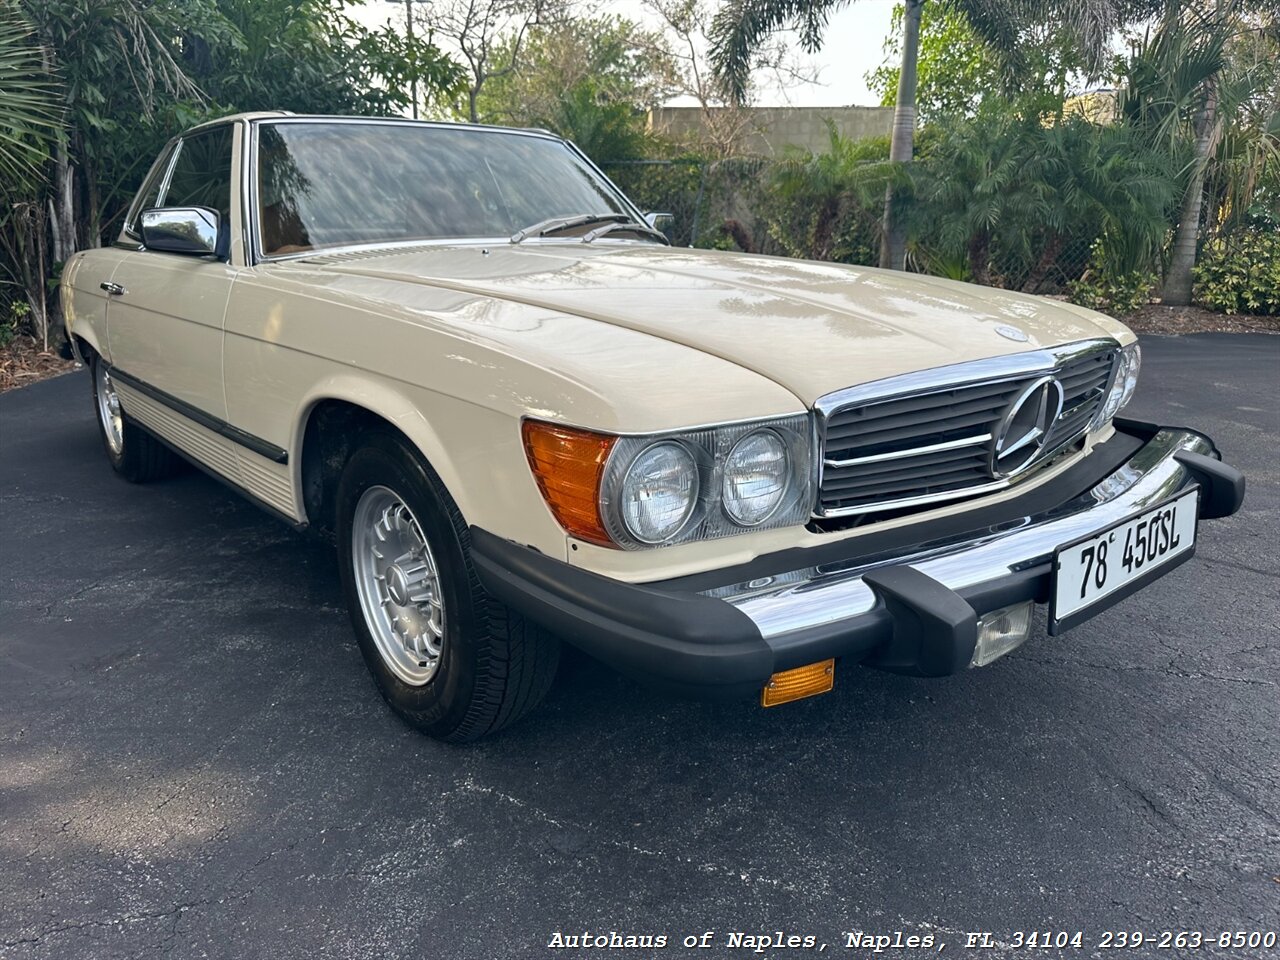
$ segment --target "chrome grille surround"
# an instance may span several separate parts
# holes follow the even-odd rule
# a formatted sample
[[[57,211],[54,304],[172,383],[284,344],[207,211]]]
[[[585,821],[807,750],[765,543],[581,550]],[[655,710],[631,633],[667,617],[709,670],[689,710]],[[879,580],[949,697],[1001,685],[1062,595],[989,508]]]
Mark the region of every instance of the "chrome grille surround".
[[[1030,475],[1082,437],[1111,387],[1119,345],[1113,338],[1098,338],[1050,348],[919,371],[843,389],[821,397],[815,405],[819,450],[819,491],[814,516],[829,518],[913,508],[999,490]],[[1033,460],[1015,476],[995,477],[991,471],[992,448],[1006,412],[1019,394],[1040,377],[1056,377],[1064,395],[1061,411]]]

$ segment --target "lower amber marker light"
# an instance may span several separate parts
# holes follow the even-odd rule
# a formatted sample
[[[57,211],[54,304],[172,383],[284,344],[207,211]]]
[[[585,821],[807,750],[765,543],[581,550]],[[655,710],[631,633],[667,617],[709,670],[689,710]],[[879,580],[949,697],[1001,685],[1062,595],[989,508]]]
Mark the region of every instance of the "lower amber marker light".
[[[761,706],[771,707],[831,691],[834,684],[834,670],[835,662],[834,658],[773,674],[761,692]]]

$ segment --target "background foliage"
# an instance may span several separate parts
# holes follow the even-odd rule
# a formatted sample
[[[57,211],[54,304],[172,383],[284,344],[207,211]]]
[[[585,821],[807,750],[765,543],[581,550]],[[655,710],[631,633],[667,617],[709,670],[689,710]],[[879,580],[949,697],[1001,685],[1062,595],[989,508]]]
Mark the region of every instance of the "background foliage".
[[[875,263],[887,191],[903,199],[910,269],[1037,293],[1065,295],[1120,315],[1138,307],[1180,268],[1194,269],[1195,296],[1214,310],[1277,313],[1280,266],[1280,24],[1274,0],[1111,4],[1136,26],[1124,54],[1103,65],[1092,62],[1075,34],[1097,26],[1048,16],[1033,29],[1014,30],[997,15],[974,21],[983,4],[929,0],[922,17],[914,163],[890,164],[887,139],[851,141],[832,129],[824,149],[751,157],[744,147],[753,122],[749,106],[736,103],[705,57],[717,7],[706,0],[645,0],[648,26],[556,0],[447,0],[415,7],[421,22],[412,40],[399,23],[370,29],[353,18],[346,0],[8,0],[0,12],[0,329],[57,334],[56,280],[62,262],[78,248],[112,242],[136,185],[166,139],[194,123],[244,109],[392,116],[409,112],[412,86],[423,114],[547,128],[577,142],[643,207],[675,213],[675,242],[862,264]],[[647,111],[677,94],[700,105],[703,133],[672,142],[649,129]],[[899,44],[896,31],[869,82],[887,104],[897,91]],[[786,58],[762,48],[753,63],[786,76]],[[452,37],[448,53],[433,38]],[[823,6],[786,0],[794,9]]]

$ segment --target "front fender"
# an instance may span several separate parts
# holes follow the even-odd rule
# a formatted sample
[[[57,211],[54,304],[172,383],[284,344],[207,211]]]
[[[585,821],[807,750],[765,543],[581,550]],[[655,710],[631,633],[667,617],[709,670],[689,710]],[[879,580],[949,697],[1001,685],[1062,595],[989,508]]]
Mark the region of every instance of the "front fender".
[[[353,371],[334,373],[317,381],[304,397],[292,433],[289,455],[295,489],[302,490],[303,452],[308,423],[319,406],[326,401],[339,401],[358,407],[388,422],[406,436],[440,477],[468,524],[503,530],[504,536],[554,557],[566,559],[568,540],[542,500],[525,459],[518,420],[496,411],[403,382],[373,379]]]

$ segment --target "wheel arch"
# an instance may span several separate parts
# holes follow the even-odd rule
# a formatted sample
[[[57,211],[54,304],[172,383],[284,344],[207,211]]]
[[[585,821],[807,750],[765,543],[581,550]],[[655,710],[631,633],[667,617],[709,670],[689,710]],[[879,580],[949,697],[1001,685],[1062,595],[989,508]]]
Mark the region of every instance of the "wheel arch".
[[[403,437],[437,475],[465,518],[469,507],[459,495],[464,486],[439,436],[417,405],[391,388],[336,382],[318,390],[302,405],[291,458],[295,464],[294,477],[304,521],[323,530],[330,530],[338,480],[347,460],[358,446],[360,433],[375,428],[389,429]]]
[[[91,326],[79,327],[72,333],[70,338],[73,344],[73,348],[79,356],[87,363],[92,355],[105,358],[109,362],[109,358],[99,344],[98,339]]]

